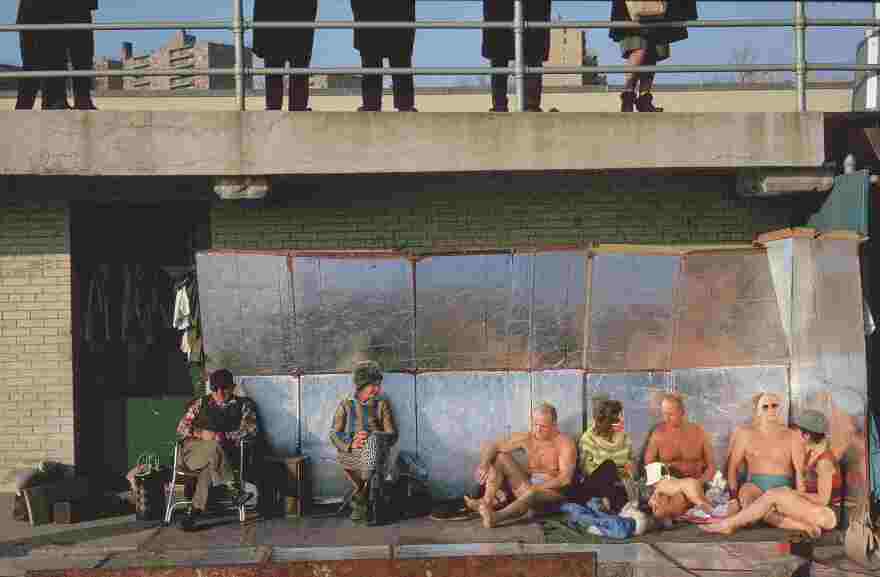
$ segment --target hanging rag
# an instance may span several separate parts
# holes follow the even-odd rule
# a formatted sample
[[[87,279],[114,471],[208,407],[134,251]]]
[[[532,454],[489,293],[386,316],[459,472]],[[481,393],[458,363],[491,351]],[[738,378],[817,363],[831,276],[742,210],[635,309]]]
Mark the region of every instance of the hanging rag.
[[[189,298],[187,294],[186,287],[183,286],[178,289],[175,300],[173,321],[172,326],[178,330],[185,331],[191,326],[191,314]]]

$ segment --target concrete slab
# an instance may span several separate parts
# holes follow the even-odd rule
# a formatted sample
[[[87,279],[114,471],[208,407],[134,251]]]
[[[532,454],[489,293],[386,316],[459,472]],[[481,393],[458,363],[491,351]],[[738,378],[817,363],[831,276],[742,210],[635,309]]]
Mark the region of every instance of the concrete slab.
[[[611,113],[521,114],[457,113],[384,114],[340,112],[280,115],[263,111],[148,112],[0,111],[0,121],[12,137],[0,142],[0,174],[139,175],[237,175],[456,172],[686,168],[820,167],[825,159],[825,129],[823,113],[665,113],[659,116]]]
[[[98,567],[107,559],[106,555],[68,555],[59,557],[29,557],[13,559],[5,558],[0,559],[0,577],[24,577],[29,571],[46,570],[81,569],[93,569]]]
[[[663,554],[676,561],[680,565],[689,569],[712,570],[745,570],[750,568],[749,563],[727,552],[719,545],[712,546],[708,545],[697,547],[691,544],[673,543],[659,543],[654,546]]]

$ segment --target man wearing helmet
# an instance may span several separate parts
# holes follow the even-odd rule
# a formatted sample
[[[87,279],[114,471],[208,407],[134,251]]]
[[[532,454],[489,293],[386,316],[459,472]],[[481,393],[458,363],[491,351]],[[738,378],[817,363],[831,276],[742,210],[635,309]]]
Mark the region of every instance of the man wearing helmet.
[[[189,513],[183,521],[183,530],[193,530],[197,517],[205,511],[210,487],[214,485],[226,485],[232,492],[238,505],[244,503],[251,495],[243,492],[229,462],[237,457],[235,447],[244,439],[253,439],[257,433],[257,416],[255,403],[250,399],[233,395],[234,385],[232,373],[225,368],[211,373],[209,382],[211,393],[192,401],[185,412],[177,428],[177,435],[183,442],[181,457],[186,468],[199,474]]]
[[[377,362],[365,361],[356,366],[353,375],[355,391],[353,396],[346,396],[339,404],[333,418],[330,439],[338,451],[338,461],[357,486],[352,502],[352,512],[351,517],[353,521],[365,521],[368,514],[369,493],[382,480],[373,478],[384,473],[389,450],[397,442],[398,434],[390,402],[381,395],[382,371]]]

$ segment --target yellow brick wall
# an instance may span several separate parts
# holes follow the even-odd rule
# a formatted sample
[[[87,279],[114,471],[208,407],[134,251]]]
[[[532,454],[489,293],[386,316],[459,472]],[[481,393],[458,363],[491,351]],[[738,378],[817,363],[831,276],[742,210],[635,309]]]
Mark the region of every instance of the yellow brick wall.
[[[71,318],[71,262],[66,240],[66,212],[64,208],[40,206],[0,206],[0,416],[0,489],[9,490],[13,487],[7,474],[16,468],[35,464],[42,460],[54,460],[74,464],[74,435]]]

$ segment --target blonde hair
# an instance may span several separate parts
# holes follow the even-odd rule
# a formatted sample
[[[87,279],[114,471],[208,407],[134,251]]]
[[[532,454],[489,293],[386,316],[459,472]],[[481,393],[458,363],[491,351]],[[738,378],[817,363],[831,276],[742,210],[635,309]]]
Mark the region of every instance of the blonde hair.
[[[557,411],[555,407],[549,403],[545,402],[542,402],[533,409],[533,414],[538,413],[542,413],[548,415],[551,419],[554,424],[557,423]]]
[[[677,405],[682,413],[686,413],[686,409],[683,398],[677,393],[666,393],[661,396],[660,400],[660,404],[667,401],[674,403]]]

